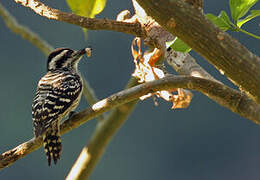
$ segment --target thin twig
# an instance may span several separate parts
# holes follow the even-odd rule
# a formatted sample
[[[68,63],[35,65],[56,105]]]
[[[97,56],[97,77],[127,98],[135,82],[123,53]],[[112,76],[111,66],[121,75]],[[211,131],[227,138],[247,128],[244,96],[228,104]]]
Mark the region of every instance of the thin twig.
[[[87,146],[83,148],[80,154],[65,180],[84,180],[88,178],[98,162],[100,158],[103,154],[108,143],[112,140],[113,136],[125,122],[131,113],[134,109],[138,101],[136,100],[122,105],[117,108],[113,109],[110,113],[107,118],[99,122]],[[125,88],[127,89],[134,86],[138,84],[137,80],[133,76]]]
[[[90,30],[107,30],[121,32],[134,35],[135,36],[143,37],[145,35],[140,24],[138,22],[130,23],[113,20],[105,19],[94,19],[76,15],[72,13],[69,13],[63,12],[57,9],[51,8],[40,2],[36,0],[14,0],[15,2],[20,4],[31,9],[36,13],[41,16],[43,16],[50,19],[61,21],[80,26],[84,28],[86,28]]]
[[[210,98],[223,106],[227,107],[234,112],[239,114],[244,117],[250,119],[256,123],[260,124],[260,109],[258,105],[252,100],[240,93],[224,85],[217,82],[205,79],[187,76],[172,76],[170,75],[166,77],[161,79],[136,86],[117,93],[96,103],[92,107],[74,115],[73,117],[65,121],[61,126],[61,134],[64,134],[76,128],[97,116],[111,109],[132,101],[137,99],[142,96],[146,94],[155,92],[161,90],[170,90],[174,88],[180,88],[191,89],[196,90],[201,92]],[[6,152],[0,155],[0,169],[9,166],[19,159],[22,158],[31,152],[39,148],[42,144],[42,139],[41,137],[31,140],[22,144],[17,147]]]
[[[16,19],[3,7],[1,3],[0,4],[0,17],[1,15],[6,25],[10,30],[19,35],[30,42],[35,46],[39,48],[46,56],[53,50],[53,47],[48,43],[44,40],[38,35],[32,31],[27,27],[18,23]]]

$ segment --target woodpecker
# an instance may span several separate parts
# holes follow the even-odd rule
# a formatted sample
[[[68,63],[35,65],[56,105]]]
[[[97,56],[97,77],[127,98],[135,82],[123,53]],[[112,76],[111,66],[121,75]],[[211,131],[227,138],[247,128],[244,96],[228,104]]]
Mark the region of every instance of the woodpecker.
[[[52,159],[56,165],[58,159],[60,159],[62,147],[60,133],[60,124],[61,120],[65,117],[77,107],[81,98],[83,86],[82,85],[82,79],[78,70],[78,64],[83,55],[86,54],[90,57],[91,48],[87,48],[77,51],[72,50],[68,48],[59,48],[52,51],[48,57],[47,64],[47,72],[40,80],[38,84],[37,90],[32,104],[32,117],[33,121],[34,133],[35,137],[42,136],[43,138],[44,150],[47,157],[49,167],[51,164]]]

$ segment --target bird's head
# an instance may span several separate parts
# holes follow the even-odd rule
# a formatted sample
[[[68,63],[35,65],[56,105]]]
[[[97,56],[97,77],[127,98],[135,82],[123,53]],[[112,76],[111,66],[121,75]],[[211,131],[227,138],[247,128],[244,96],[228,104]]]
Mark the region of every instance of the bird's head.
[[[91,52],[91,48],[86,48],[76,51],[73,50],[68,48],[57,48],[59,49],[55,49],[53,52],[52,51],[48,57],[47,64],[47,71],[50,71],[60,69],[71,69],[77,71],[78,69],[78,64],[80,60],[84,54],[87,54],[87,56],[90,56]]]

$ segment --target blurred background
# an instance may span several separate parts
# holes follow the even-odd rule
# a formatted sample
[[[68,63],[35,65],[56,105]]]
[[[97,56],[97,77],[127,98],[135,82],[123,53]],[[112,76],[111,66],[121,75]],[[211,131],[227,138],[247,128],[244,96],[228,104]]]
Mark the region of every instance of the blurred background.
[[[205,180],[233,179],[240,180],[248,179],[255,180],[260,179],[259,163],[260,159],[260,127],[252,122],[237,115],[212,101],[200,93],[194,92],[194,97],[189,109],[171,110],[171,103],[159,100],[159,106],[155,107],[151,99],[140,102],[135,110],[110,143],[90,179],[137,180],[147,179],[154,180],[182,179]],[[37,15],[30,10],[17,4],[13,1],[0,1],[15,16],[20,23],[26,25],[55,47],[67,47],[78,49],[91,45],[93,49],[92,57],[88,59],[84,58],[80,64],[80,70],[82,74],[89,82],[100,99],[104,98],[123,89],[134,69],[130,50],[130,46],[133,36],[115,32],[101,31],[88,31],[88,38],[86,42],[80,27],[47,19]],[[31,110],[31,104],[38,81],[46,71],[46,58],[41,51],[19,36],[11,32],[0,17],[0,83],[0,153],[4,152],[33,137]],[[0,171],[0,180],[31,179],[43,180],[48,179],[64,179],[84,146],[89,140],[95,128],[96,120],[92,120],[62,137],[63,147],[62,157],[57,165],[49,168],[42,148],[19,160],[11,166]],[[98,17],[115,19],[118,13],[125,9],[133,10],[130,0],[108,0],[105,9]],[[260,41],[240,33],[229,33],[256,54],[260,57]],[[205,13],[219,14],[221,10],[229,11],[228,0],[209,1],[205,0]],[[230,86],[234,87],[229,81],[193,51],[192,54],[203,67],[215,77]],[[260,17],[243,26],[250,32],[260,35]],[[52,7],[65,11],[70,11],[65,1],[48,1],[43,2]],[[89,106],[83,97],[81,103],[77,111],[83,110]],[[260,10],[260,2],[253,7]]]

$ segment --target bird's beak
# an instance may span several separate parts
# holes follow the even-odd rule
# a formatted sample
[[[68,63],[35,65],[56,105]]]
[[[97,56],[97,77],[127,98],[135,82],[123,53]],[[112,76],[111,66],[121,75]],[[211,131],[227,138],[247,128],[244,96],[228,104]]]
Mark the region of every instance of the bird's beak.
[[[74,56],[80,57],[84,55],[85,53],[89,58],[91,55],[91,51],[93,50],[89,47],[90,48],[85,48],[75,52]]]

